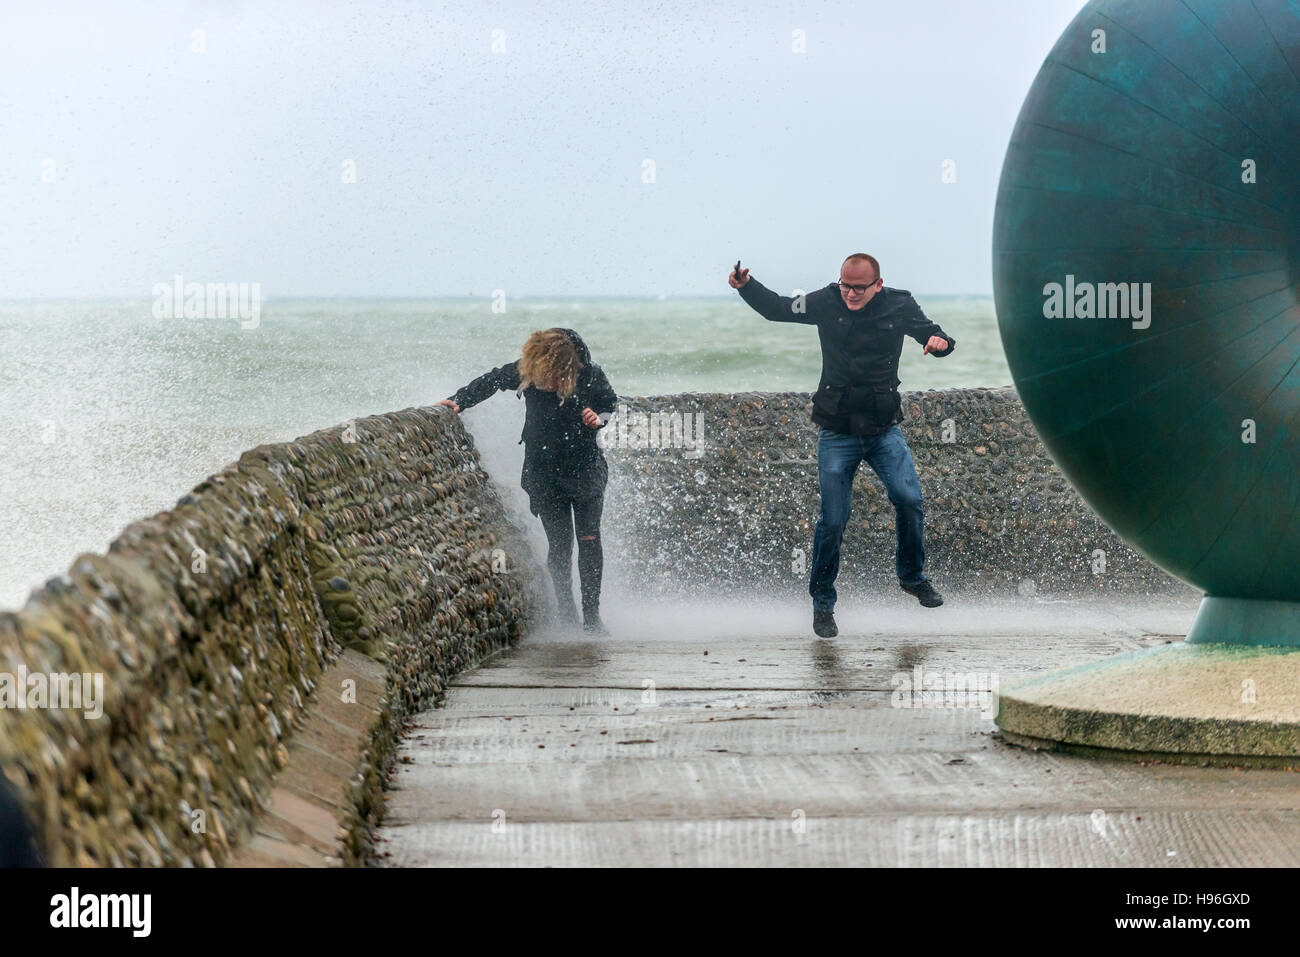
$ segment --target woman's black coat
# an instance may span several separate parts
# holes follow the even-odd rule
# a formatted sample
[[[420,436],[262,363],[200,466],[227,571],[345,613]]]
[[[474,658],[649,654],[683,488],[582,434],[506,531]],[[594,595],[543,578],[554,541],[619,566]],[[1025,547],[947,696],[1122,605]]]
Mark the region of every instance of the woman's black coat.
[[[607,482],[607,465],[596,439],[597,430],[582,423],[582,410],[587,407],[602,415],[614,412],[617,397],[602,369],[592,362],[588,348],[576,331],[565,329],[566,333],[578,349],[582,365],[574,394],[562,402],[556,393],[531,385],[521,393],[526,403],[525,422],[520,441],[526,446],[520,484],[530,497],[530,508],[535,515],[543,504],[569,502],[602,494]],[[495,368],[460,389],[450,398],[464,411],[498,391],[519,389],[521,378],[517,361]]]

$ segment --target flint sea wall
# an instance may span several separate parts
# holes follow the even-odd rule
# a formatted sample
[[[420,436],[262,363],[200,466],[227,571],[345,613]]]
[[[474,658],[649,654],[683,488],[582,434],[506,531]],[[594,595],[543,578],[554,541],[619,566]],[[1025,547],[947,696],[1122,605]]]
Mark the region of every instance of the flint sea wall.
[[[732,592],[805,600],[814,529],[820,508],[816,455],[817,427],[810,422],[811,396],[806,393],[675,394],[622,400],[610,433],[602,439],[611,474],[605,517],[606,537],[615,540],[616,584],[645,594],[679,598]],[[942,592],[987,598],[1192,592],[1190,586],[1168,575],[1122,541],[1077,494],[1045,450],[1013,387],[903,392],[901,428],[911,449],[921,486],[925,519],[926,574]],[[895,513],[880,481],[864,462],[854,482],[852,513],[844,536],[839,582],[841,594],[887,593],[912,601],[897,588]]]
[[[128,526],[103,555],[80,555],[67,573],[50,580],[17,613],[0,614],[0,676],[9,675],[9,697],[0,713],[0,767],[18,792],[48,863],[59,865],[220,865],[269,804],[273,779],[288,760],[286,745],[320,695],[347,703],[350,688],[317,686],[324,669],[350,647],[383,661],[386,689],[355,776],[325,803],[339,806],[338,860],[356,865],[364,860],[368,830],[380,817],[383,784],[403,718],[433,702],[450,676],[523,634],[537,605],[535,569],[456,416],[447,409],[414,409],[356,420],[291,442],[255,448],[181,498],[174,508]],[[81,700],[41,700],[35,695],[47,675]]]
[[[335,809],[338,862],[363,864],[403,719],[434,702],[452,675],[525,635],[549,605],[548,582],[455,413],[434,407],[363,418],[286,443],[253,448],[163,512],[128,526],[104,554],[84,554],[15,612],[0,614],[0,764],[34,826],[46,861],[63,865],[221,865],[252,834],[309,713],[323,701],[348,703],[347,683],[320,685],[348,655],[365,654],[381,665],[384,690],[353,774],[322,805]],[[818,501],[815,442],[806,393],[629,397],[605,440],[611,475],[605,518],[608,602],[730,592],[802,598]],[[1123,544],[1077,496],[1047,456],[1012,388],[904,393],[904,429],[913,450],[925,500],[929,575],[945,590],[989,594],[1134,593],[1187,589]],[[840,580],[847,586],[896,592],[893,508],[865,466],[858,480]],[[667,416],[669,442],[638,445],[651,413]],[[692,416],[673,445],[672,416]]]

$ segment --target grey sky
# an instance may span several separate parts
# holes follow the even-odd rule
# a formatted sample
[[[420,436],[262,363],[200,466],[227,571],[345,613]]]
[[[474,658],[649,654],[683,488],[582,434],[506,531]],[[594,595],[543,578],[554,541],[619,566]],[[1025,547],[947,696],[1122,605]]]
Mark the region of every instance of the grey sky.
[[[990,239],[997,175],[1015,117],[1038,67],[1082,0],[955,0],[590,4],[558,3],[237,3],[11,4],[0,32],[0,196],[0,296],[140,296],[179,272],[188,281],[260,282],[263,295],[490,295],[685,295],[726,293],[725,270],[739,257],[775,289],[819,285],[834,279],[843,254],[864,250],[880,257],[885,283],[927,293],[990,293]],[[956,161],[956,184],[940,182],[945,159]],[[345,160],[355,161],[356,183],[341,182]],[[204,30],[205,53],[192,52],[193,30]],[[793,53],[794,30],[805,31],[806,53]],[[505,53],[493,53],[493,30],[504,31]],[[654,161],[655,183],[643,183],[643,161]],[[52,160],[55,183],[41,181]]]

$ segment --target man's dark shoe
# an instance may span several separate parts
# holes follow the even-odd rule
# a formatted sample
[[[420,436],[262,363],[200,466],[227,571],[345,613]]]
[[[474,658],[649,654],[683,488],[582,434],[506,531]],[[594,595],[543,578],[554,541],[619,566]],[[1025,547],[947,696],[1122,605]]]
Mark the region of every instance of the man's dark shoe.
[[[934,588],[930,581],[926,580],[916,585],[910,585],[900,584],[903,590],[917,597],[921,604],[926,607],[936,607],[943,604],[943,598]]]
[[[831,638],[838,636],[838,629],[834,617],[833,612],[814,611],[813,627],[816,635],[823,638]]]

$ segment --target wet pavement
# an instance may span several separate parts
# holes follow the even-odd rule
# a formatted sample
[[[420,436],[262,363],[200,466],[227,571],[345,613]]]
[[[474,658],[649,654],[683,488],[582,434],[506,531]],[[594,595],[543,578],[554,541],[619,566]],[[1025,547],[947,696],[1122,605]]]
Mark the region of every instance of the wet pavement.
[[[655,606],[605,614],[615,636],[598,641],[553,632],[536,635],[456,680],[443,706],[420,715],[403,740],[377,845],[378,863],[393,866],[903,865],[908,866],[1035,865],[1139,866],[1300,865],[1300,778],[1290,771],[1137,764],[1021,750],[997,738],[990,690],[1025,675],[1176,640],[1187,632],[1199,599],[968,604],[952,598],[940,609],[923,609],[904,598],[840,605],[838,639],[816,639],[801,608]]]

